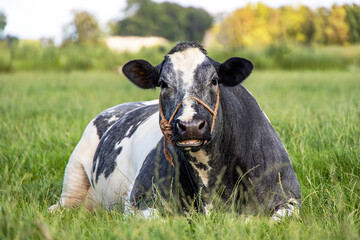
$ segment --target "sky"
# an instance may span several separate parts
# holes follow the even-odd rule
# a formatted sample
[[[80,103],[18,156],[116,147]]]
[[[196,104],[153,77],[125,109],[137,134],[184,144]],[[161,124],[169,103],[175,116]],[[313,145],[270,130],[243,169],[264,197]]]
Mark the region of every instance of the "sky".
[[[120,19],[123,15],[123,11],[126,6],[126,0],[0,0],[0,11],[3,11],[7,17],[7,25],[5,29],[5,34],[14,35],[22,39],[39,39],[44,37],[55,39],[55,43],[60,43],[63,37],[63,30],[65,25],[72,21],[72,10],[85,10],[95,15],[102,27],[105,28],[107,22],[111,20]],[[167,1],[179,4],[186,7],[190,6],[203,8],[213,15],[221,13],[230,13],[236,9],[243,7],[248,3],[256,3],[260,0],[168,0]],[[291,1],[287,0],[262,0],[261,2],[271,7],[277,7],[285,5],[289,5],[296,6],[300,4],[315,8],[323,6],[328,7],[334,4],[338,4],[353,3],[360,4],[360,0],[295,0]],[[156,2],[164,2],[165,0],[152,0]]]

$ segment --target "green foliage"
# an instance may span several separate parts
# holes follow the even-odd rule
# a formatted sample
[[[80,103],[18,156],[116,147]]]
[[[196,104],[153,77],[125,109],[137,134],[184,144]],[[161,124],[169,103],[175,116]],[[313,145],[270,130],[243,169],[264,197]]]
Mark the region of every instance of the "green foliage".
[[[73,43],[74,44],[84,46],[98,46],[102,44],[102,33],[97,20],[93,15],[85,11],[73,11],[73,20],[65,29],[65,34],[66,36],[64,40],[63,45],[68,45]]]
[[[289,218],[277,224],[264,217],[252,216],[239,216],[224,206],[211,212],[208,216],[191,211],[187,216],[166,216],[158,219],[146,220],[137,215],[124,215],[118,212],[101,210],[91,213],[82,208],[74,210],[66,209],[55,214],[48,213],[47,208],[55,203],[61,192],[62,182],[67,161],[88,122],[102,110],[123,102],[156,99],[159,91],[138,89],[123,77],[107,72],[60,72],[0,74],[0,239],[211,239],[360,239],[360,191],[359,187],[360,165],[359,130],[360,118],[360,105],[358,99],[360,92],[359,71],[303,72],[259,71],[255,69],[254,73],[245,81],[245,85],[255,97],[268,116],[288,151],[301,186],[303,197],[303,207],[300,216]],[[268,52],[286,52],[287,50],[272,49]]]
[[[135,13],[122,20],[117,22],[113,34],[118,35],[154,36],[161,36],[173,41],[185,40],[188,41],[202,41],[205,31],[212,25],[212,17],[204,10],[190,7],[188,8],[181,7],[180,5],[167,2],[161,3],[155,3],[149,0],[138,1],[128,1],[128,10],[133,11],[135,7]]]
[[[349,42],[351,43],[355,43],[360,42],[360,6],[354,4],[350,6],[349,5],[345,5],[344,7],[346,11],[346,21],[349,27]]]
[[[7,22],[6,16],[4,12],[0,11],[0,40],[2,36],[2,33],[4,30],[6,26]]]
[[[12,65],[11,52],[6,48],[7,44],[4,42],[0,42],[0,72],[8,72],[12,70]]]
[[[348,41],[348,30],[349,30],[348,26],[346,22],[346,12],[344,8],[339,6],[334,5],[331,9],[330,13],[328,17],[328,26],[326,26],[325,31],[326,36],[327,34],[328,44],[331,45],[336,44],[341,45],[345,45]]]
[[[348,45],[348,43],[356,43],[360,42],[360,23],[359,6],[354,4],[341,6],[333,5],[331,9],[321,8],[314,10],[304,6],[300,6],[296,8],[289,6],[278,8],[271,8],[259,2],[256,6],[249,4],[243,8],[235,10],[234,12],[225,18],[223,22],[210,30],[217,40],[217,43],[227,48],[234,49],[248,47],[273,45],[279,42],[285,42],[289,44],[316,45]]]

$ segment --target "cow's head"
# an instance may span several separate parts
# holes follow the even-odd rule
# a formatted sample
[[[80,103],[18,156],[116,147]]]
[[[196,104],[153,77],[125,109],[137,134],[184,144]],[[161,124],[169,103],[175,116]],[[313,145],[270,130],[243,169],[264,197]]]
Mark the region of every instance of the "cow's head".
[[[148,62],[144,60],[133,60],[124,65],[123,72],[131,82],[144,89],[159,87],[161,88],[161,99],[163,112],[166,119],[170,118],[181,101],[184,100],[171,123],[173,133],[172,140],[179,148],[190,149],[199,148],[212,139],[211,127],[213,114],[197,101],[188,97],[195,97],[201,100],[211,109],[215,108],[217,92],[220,84],[227,86],[235,86],[241,82],[251,73],[253,66],[251,62],[242,58],[234,57],[227,60],[223,63],[219,63],[208,57],[205,49],[200,45],[196,43],[191,43],[181,42],[174,47],[165,57],[162,63],[154,67]],[[216,118],[216,124],[218,124],[218,118]]]

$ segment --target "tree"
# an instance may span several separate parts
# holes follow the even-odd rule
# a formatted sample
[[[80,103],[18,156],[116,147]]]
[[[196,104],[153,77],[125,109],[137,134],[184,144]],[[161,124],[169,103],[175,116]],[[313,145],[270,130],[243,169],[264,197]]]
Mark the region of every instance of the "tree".
[[[304,38],[302,42],[300,43],[307,44],[312,44],[314,40],[315,30],[315,26],[314,21],[315,13],[309,8],[305,6],[301,6],[299,7],[299,11],[304,17],[303,21],[301,24],[300,32],[303,34]]]
[[[0,13],[0,39],[1,39],[6,25],[7,23],[7,21],[5,13],[4,14],[1,10]]]
[[[282,7],[277,9],[270,8],[263,4],[259,3],[256,5],[249,4],[243,8],[235,10],[233,13],[226,17],[222,23],[212,29],[210,33],[212,33],[221,45],[231,48],[238,48],[256,46],[264,46],[279,43],[291,43],[309,45],[313,44],[324,45],[329,45],[334,44],[339,45],[343,45],[360,42],[360,6],[354,4],[341,6],[333,5],[330,9],[324,8],[320,8],[313,10],[305,6],[300,6],[296,8],[289,6]]]
[[[328,19],[329,11],[325,8],[319,8],[316,13],[314,19],[314,25],[315,29],[314,36],[314,43],[318,44],[319,45],[324,45],[328,44],[328,40],[324,30],[328,25]]]
[[[344,8],[339,6],[334,5],[331,9],[330,14],[328,18],[328,25],[325,29],[325,33],[327,36],[329,45],[330,44],[338,44],[343,45],[347,43],[348,39],[348,34],[349,28],[346,22],[346,12]]]
[[[191,7],[185,8],[177,4],[166,2],[158,4],[153,2],[150,0],[127,0],[127,7],[125,10],[127,17],[124,19],[117,22],[113,28],[113,34],[118,35],[154,36],[161,36],[174,41],[184,40],[195,41],[201,41],[206,30],[211,26],[213,19],[205,10]]]
[[[219,35],[219,39],[223,44],[229,48],[234,49],[247,46],[251,43],[250,33],[254,24],[255,14],[250,4],[248,4],[245,8],[239,9],[235,11],[228,17],[224,21],[220,29]]]
[[[218,35],[219,41],[229,48],[235,49],[244,47],[269,45],[277,39],[279,39],[282,33],[280,26],[280,20],[279,11],[276,9],[270,8],[259,2],[255,7],[249,4],[245,7],[237,10],[227,17],[221,25]]]
[[[65,45],[69,44],[74,43],[78,45],[95,46],[101,44],[102,44],[102,32],[99,26],[97,19],[91,14],[85,11],[73,11],[74,18],[72,22],[65,27],[65,38],[63,44]]]
[[[345,5],[344,8],[346,12],[346,20],[347,24],[349,27],[349,42],[352,43],[356,43],[360,42],[360,6],[354,4],[352,5]]]
[[[285,32],[285,38],[287,42],[293,42],[303,44],[311,44],[313,41],[315,33],[314,17],[315,13],[309,8],[304,6],[300,6],[297,8],[295,8],[288,6],[281,8],[281,22],[282,28]]]

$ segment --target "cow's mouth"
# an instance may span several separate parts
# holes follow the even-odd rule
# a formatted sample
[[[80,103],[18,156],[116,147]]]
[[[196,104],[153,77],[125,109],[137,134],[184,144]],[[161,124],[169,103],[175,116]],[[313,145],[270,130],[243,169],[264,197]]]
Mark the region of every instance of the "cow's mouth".
[[[198,139],[186,139],[188,140],[184,140],[175,142],[176,146],[185,148],[190,147],[198,147],[203,145],[204,144],[204,140]]]

